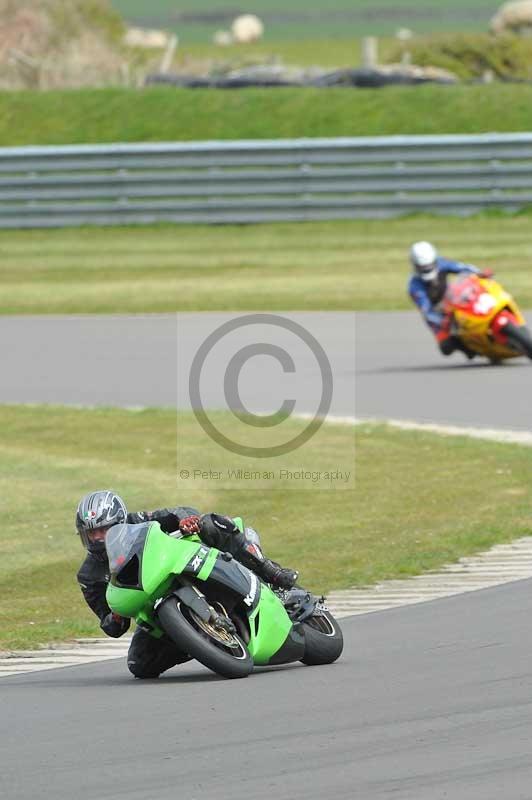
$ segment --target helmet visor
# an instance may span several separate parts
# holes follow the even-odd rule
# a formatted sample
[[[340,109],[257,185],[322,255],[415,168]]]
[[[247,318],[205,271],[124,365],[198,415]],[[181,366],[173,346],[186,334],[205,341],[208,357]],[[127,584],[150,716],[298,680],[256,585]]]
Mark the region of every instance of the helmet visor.
[[[102,527],[87,531],[87,538],[91,543],[95,543],[104,542],[105,540],[108,529],[108,527]]]
[[[86,530],[82,530],[80,533],[80,537],[85,547],[89,549],[95,545],[103,547],[105,544],[106,535],[110,526]]]

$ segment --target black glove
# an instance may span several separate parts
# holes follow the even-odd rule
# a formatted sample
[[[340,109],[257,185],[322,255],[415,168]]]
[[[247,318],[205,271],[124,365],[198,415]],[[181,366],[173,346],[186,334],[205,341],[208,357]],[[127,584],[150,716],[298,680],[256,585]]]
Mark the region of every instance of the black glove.
[[[110,611],[101,621],[100,628],[109,636],[113,638],[119,638],[127,632],[130,626],[130,619],[122,617]]]
[[[291,589],[296,584],[299,574],[297,571],[287,568],[283,568],[279,564],[266,558],[261,564],[259,568],[255,569],[261,578],[275,587],[285,589]]]
[[[238,557],[238,553],[244,543],[244,537],[235,524],[233,520],[227,517],[213,513],[209,513],[202,516],[199,523],[201,540],[209,547],[213,547],[223,552],[230,552]]]

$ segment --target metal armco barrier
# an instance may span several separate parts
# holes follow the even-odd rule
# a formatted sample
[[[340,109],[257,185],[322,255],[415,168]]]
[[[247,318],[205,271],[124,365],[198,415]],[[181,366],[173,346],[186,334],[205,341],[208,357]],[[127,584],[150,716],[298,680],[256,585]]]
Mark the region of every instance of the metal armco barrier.
[[[390,217],[417,211],[466,215],[487,208],[517,210],[532,203],[532,134],[487,134],[470,136],[463,135],[185,143],[46,147],[0,148],[0,228],[55,227],[82,225],[121,225],[165,222],[186,223],[241,223]]]

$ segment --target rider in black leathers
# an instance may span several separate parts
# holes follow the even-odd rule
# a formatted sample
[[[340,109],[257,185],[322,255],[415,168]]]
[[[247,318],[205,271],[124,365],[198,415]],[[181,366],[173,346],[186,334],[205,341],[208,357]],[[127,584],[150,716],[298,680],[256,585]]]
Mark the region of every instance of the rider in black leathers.
[[[200,515],[196,509],[189,507],[164,508],[150,512],[129,513],[120,497],[110,490],[89,493],[79,503],[76,516],[76,528],[88,553],[78,572],[77,577],[85,600],[100,620],[100,627],[109,636],[117,639],[129,630],[130,620],[112,613],[106,601],[106,591],[109,578],[109,567],[105,545],[105,534],[111,525],[123,523],[135,524],[147,521],[157,521],[166,534],[188,535],[197,533],[206,545],[229,553],[267,582],[280,588],[291,588],[296,582],[298,575],[297,571],[283,568],[277,563],[265,558],[261,550],[258,534],[252,529],[248,528],[242,533],[230,517],[214,514]],[[170,667],[188,660],[189,656],[179,650],[171,640],[165,637],[156,639],[138,627],[133,636],[128,655],[128,667],[134,676],[140,678],[155,678]]]

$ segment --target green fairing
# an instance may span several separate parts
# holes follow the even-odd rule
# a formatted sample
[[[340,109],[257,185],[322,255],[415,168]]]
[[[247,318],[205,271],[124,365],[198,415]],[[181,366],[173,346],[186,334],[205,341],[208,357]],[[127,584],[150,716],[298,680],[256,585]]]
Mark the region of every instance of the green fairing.
[[[286,640],[292,628],[292,623],[277,596],[266,585],[260,584],[260,602],[249,617],[251,636],[248,649],[256,665],[267,665],[272,657],[277,653]],[[258,616],[258,632],[255,636],[256,617]]]
[[[242,518],[238,517],[234,518],[233,517],[233,521],[240,532],[243,533],[244,531],[244,524]]]
[[[109,584],[106,595],[109,607],[116,613],[125,617],[136,618],[148,606],[152,606],[156,599],[164,595],[171,584],[173,575],[180,574],[203,546],[200,540],[196,537],[191,537],[175,539],[163,533],[158,523],[152,523],[147,536],[142,558],[141,589],[122,588]]]
[[[205,581],[209,578],[216,561],[219,555],[219,551],[214,548],[210,548],[209,553],[203,564],[196,577],[200,580]]]
[[[109,583],[107,590],[107,601],[112,611],[125,617],[136,618],[137,623],[150,629],[152,635],[159,638],[163,633],[153,615],[153,609],[157,600],[164,598],[174,582],[174,576],[181,574],[188,565],[187,578],[193,578],[197,581],[208,581],[218,559],[223,557],[216,548],[209,548],[196,536],[173,538],[162,532],[158,523],[152,523],[149,527],[142,552],[141,567],[141,588],[120,587]],[[250,633],[250,640],[247,646],[255,665],[267,665],[284,644],[291,632],[293,625],[281,602],[268,586],[262,583],[253,574],[252,581],[258,595],[253,598],[255,608],[247,610]],[[197,557],[198,569],[191,571],[190,566]]]
[[[107,602],[112,611],[120,616],[132,618],[136,617],[149,602],[149,598],[147,594],[140,590],[117,587],[109,584],[107,588],[106,595]]]
[[[260,584],[260,601],[256,608],[249,617],[251,636],[248,648],[256,664],[265,666],[284,643],[292,628],[292,623],[276,595],[266,585]],[[244,524],[242,518],[237,517],[232,520],[240,531],[244,533]],[[255,636],[256,616],[259,616],[258,632]]]
[[[162,532],[158,523],[154,523],[150,527],[143,554],[141,580],[144,591],[150,596],[161,595],[159,588],[172,575],[181,573],[202,547],[207,548],[198,540],[191,537],[183,538],[173,538]]]

